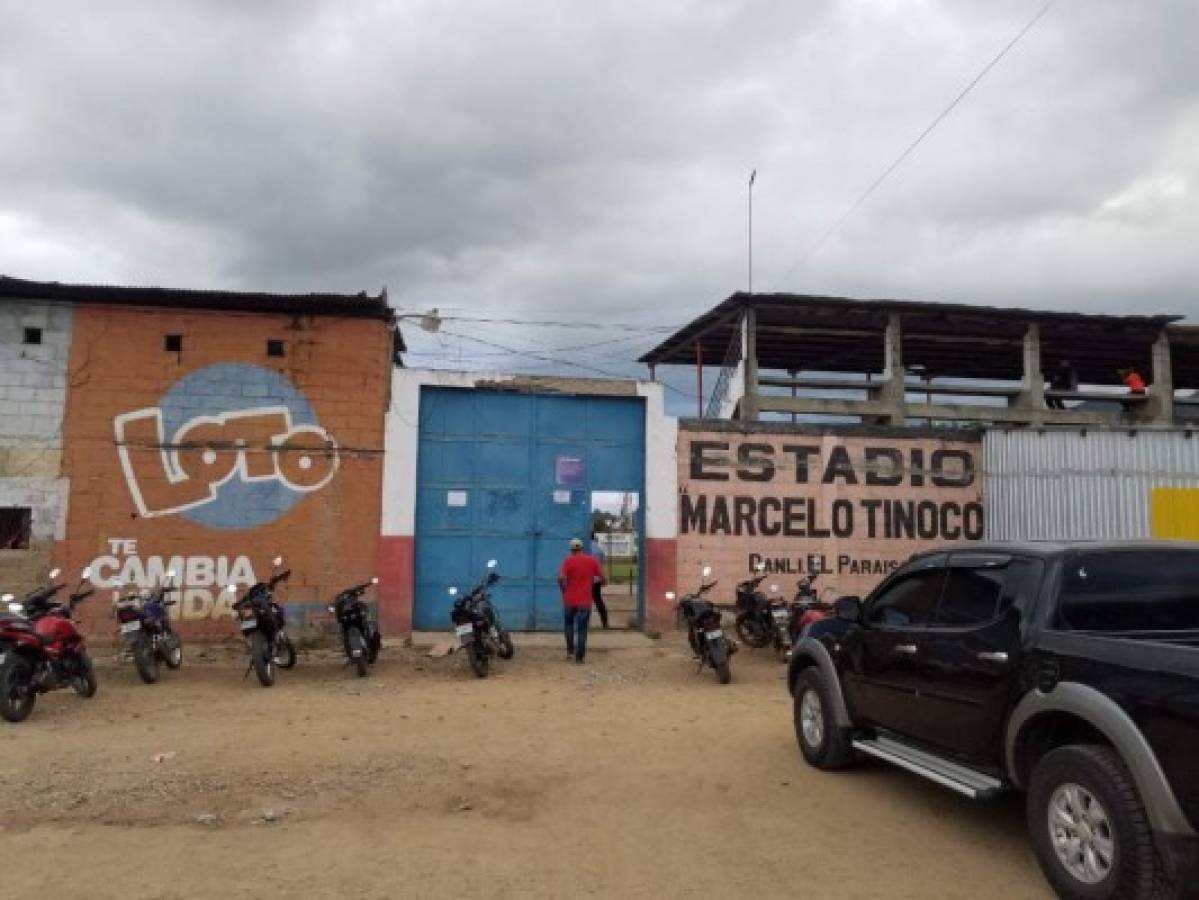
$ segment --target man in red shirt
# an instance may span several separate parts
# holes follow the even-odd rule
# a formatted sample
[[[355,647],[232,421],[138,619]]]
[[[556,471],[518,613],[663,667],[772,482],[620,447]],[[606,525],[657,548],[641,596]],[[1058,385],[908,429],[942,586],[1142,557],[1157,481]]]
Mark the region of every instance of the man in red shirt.
[[[603,583],[603,571],[596,559],[583,551],[583,542],[575,537],[570,543],[570,555],[563,561],[558,578],[563,598],[566,647],[568,660],[572,656],[577,664],[582,664],[585,656],[587,635],[593,595],[593,584]]]

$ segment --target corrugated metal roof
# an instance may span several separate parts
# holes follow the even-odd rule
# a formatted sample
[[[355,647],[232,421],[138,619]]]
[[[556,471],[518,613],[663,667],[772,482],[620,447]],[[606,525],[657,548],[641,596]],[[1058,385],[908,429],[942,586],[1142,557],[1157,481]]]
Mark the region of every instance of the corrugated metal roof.
[[[389,306],[385,290],[374,296],[361,292],[354,294],[319,293],[295,294],[100,285],[88,285],[33,281],[0,275],[0,300],[38,301],[240,311],[310,315],[325,315],[393,320],[395,315]]]
[[[989,431],[984,438],[984,502],[988,540],[1117,540],[1150,538],[1151,489],[1158,487],[1199,487],[1199,437],[1190,437],[1190,432],[1042,432],[1022,431]]]

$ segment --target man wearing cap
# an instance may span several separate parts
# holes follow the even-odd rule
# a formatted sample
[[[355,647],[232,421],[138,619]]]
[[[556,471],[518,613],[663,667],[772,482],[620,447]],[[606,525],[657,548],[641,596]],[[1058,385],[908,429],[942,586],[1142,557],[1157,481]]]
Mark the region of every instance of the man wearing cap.
[[[564,624],[567,658],[573,657],[577,664],[582,664],[585,656],[588,627],[591,612],[594,584],[603,582],[603,572],[597,560],[589,554],[583,552],[583,541],[574,537],[570,543],[570,553],[561,566],[558,579],[562,593],[564,609]]]

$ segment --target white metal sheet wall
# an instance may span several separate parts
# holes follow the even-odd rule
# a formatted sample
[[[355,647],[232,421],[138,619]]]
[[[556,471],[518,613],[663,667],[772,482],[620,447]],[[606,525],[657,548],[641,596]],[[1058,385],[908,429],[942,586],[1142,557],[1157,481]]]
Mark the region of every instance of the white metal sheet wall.
[[[1192,438],[1185,432],[1072,432],[990,431],[984,439],[985,507],[987,538],[995,540],[1130,539],[1150,537],[1151,488],[1157,487],[1199,487],[1199,437]]]

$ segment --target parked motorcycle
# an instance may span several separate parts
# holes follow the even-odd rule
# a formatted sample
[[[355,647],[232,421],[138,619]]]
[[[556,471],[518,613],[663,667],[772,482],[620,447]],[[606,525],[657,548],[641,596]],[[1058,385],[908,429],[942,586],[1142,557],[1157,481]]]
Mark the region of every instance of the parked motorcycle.
[[[825,618],[832,614],[833,608],[832,604],[821,599],[820,594],[815,585],[820,573],[816,572],[798,581],[797,591],[792,601],[789,632],[791,646],[797,641],[807,625]],[[835,589],[829,587],[826,591]]]
[[[488,590],[501,578],[495,570],[498,561],[492,559],[487,563],[488,575],[464,597],[458,597],[458,588],[450,587],[449,594],[454,599],[451,616],[460,645],[466,650],[472,670],[481,679],[489,674],[491,656],[507,660],[514,656],[514,646],[510,635],[503,625],[497,611],[491,601]]]
[[[94,593],[94,589],[83,587],[90,577],[90,569],[84,569],[78,586],[64,604],[56,598],[65,585],[54,583],[61,571],[56,568],[49,573],[50,583],[31,592],[22,602],[17,602],[10,593],[2,596],[8,615],[0,617],[0,717],[11,722],[21,722],[31,714],[38,694],[72,686],[81,697],[89,698],[95,695],[98,685],[91,659],[87,652],[85,642],[72,619],[74,607]]]
[[[781,594],[778,584],[771,584],[768,599],[768,607],[772,625],[771,640],[777,656],[782,661],[788,660],[793,643],[791,635],[792,622],[795,614],[792,605]]]
[[[178,603],[173,599],[167,599],[167,594],[177,590],[179,586],[171,584],[177,573],[170,569],[159,585],[145,595],[133,594],[118,598],[115,612],[121,635],[128,643],[135,667],[143,682],[148,684],[158,682],[160,675],[160,662],[173,670],[179,669],[183,659],[181,640],[170,622],[169,607]]]
[[[726,637],[721,626],[722,615],[720,609],[703,597],[717,585],[715,581],[700,584],[696,591],[684,596],[677,606],[678,612],[687,622],[689,645],[699,659],[699,671],[707,664],[714,669],[721,684],[728,684],[731,680],[730,658],[736,651],[737,645]],[[710,577],[712,570],[708,565],[701,570],[703,579]],[[668,592],[665,599],[673,603],[676,598],[674,592]]]
[[[763,648],[771,643],[775,627],[771,614],[771,605],[765,594],[758,589],[765,577],[765,564],[759,563],[755,568],[757,575],[738,584],[735,589],[735,629],[738,637],[751,648]]]
[[[355,664],[358,677],[367,677],[368,665],[376,662],[381,646],[381,636],[377,627],[370,619],[368,606],[362,596],[368,588],[378,583],[376,576],[368,582],[348,588],[339,593],[327,610],[333,613],[340,628],[347,662]]]
[[[267,687],[274,685],[276,668],[290,669],[296,664],[296,651],[285,630],[285,618],[282,608],[275,600],[275,589],[290,577],[291,570],[276,571],[267,582],[257,582],[249,588],[243,597],[232,604],[250,656],[250,662],[246,675],[252,668],[262,686]],[[277,570],[284,564],[281,556],[273,560],[273,570]],[[231,584],[225,590],[235,594],[236,586]]]

